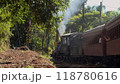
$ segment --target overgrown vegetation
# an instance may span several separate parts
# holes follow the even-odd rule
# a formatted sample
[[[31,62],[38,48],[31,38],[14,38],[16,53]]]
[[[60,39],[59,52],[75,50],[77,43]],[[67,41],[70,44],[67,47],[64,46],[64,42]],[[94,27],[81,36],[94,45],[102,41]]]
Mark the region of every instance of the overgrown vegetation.
[[[12,26],[11,19],[7,19],[11,16],[11,14],[8,10],[7,12],[7,7],[3,7],[5,8],[0,8],[0,51],[7,49],[9,46],[7,46],[9,43],[9,38],[12,34],[10,31],[10,27]]]
[[[3,50],[3,47],[4,49],[6,42],[8,46],[9,40],[10,40],[11,46],[12,47],[16,47],[26,45],[30,47],[30,49],[32,49],[38,51],[43,51],[46,53],[50,52],[48,51],[52,49],[53,49],[54,39],[55,41],[56,30],[58,27],[58,22],[60,22],[62,18],[63,17],[58,15],[58,11],[63,11],[66,9],[69,0],[1,0],[0,3],[0,50]],[[12,35],[12,38],[10,39],[11,35]],[[13,35],[11,34],[13,33]]]

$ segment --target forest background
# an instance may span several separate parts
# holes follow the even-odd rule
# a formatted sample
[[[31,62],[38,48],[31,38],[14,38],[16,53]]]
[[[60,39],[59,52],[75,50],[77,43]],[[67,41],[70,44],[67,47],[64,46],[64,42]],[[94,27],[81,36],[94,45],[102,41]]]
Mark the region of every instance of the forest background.
[[[62,20],[63,19],[65,10],[69,7],[69,0],[1,0],[0,3],[0,51],[3,51],[8,49],[11,48],[23,46],[28,46],[31,50],[39,52],[45,55],[46,53],[49,54],[50,54],[55,47],[54,45],[57,40],[58,42],[58,32],[59,24]],[[66,25],[66,29],[65,33],[74,32],[83,32],[89,29],[91,29],[99,25],[107,23],[109,21],[116,16],[118,16],[120,13],[120,8],[118,8],[118,11],[110,11],[104,12],[102,11],[106,8],[104,5],[94,6],[84,6],[87,1],[81,5],[79,9],[69,20],[68,24]],[[64,13],[61,15],[59,15],[59,11],[61,11]],[[84,13],[84,17],[83,19],[83,15]],[[101,17],[101,22],[100,20]]]

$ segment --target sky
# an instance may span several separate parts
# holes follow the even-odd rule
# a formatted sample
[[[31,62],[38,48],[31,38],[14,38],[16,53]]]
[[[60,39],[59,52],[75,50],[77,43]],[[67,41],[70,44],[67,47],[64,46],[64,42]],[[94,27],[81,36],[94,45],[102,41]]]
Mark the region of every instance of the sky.
[[[117,10],[118,8],[119,6],[120,8],[120,0],[88,0],[86,5],[91,5],[89,6],[98,5],[100,4],[100,1],[103,1],[103,5],[107,6],[106,7],[106,11]]]

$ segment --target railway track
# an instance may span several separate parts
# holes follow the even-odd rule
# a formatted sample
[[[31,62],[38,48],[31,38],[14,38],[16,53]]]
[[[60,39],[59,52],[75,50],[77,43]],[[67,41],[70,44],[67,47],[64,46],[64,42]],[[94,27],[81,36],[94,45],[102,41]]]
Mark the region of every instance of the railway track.
[[[102,65],[99,63],[94,64],[90,63],[74,62],[76,61],[70,62],[72,61],[61,61],[55,60],[53,61],[55,66],[58,68],[119,68],[120,66],[114,66],[110,65],[112,66],[108,65]]]

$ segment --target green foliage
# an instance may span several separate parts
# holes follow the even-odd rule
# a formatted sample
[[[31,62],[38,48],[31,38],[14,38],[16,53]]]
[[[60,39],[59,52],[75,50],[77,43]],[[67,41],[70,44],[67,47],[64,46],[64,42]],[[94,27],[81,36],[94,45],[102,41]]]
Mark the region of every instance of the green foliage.
[[[26,68],[35,68],[32,66],[26,66]]]
[[[74,32],[82,32],[82,26],[83,24],[84,26],[84,30],[83,31],[85,31],[89,29],[91,29],[99,25],[100,25],[99,18],[100,20],[99,16],[100,18],[100,11],[99,13],[98,9],[93,9],[96,7],[91,7],[89,6],[85,8],[85,14],[84,23],[83,20],[82,13],[80,12],[72,17],[69,21],[69,23],[65,26],[67,27],[66,30],[67,34],[69,31]],[[101,24],[104,24],[111,20],[113,18],[119,15],[120,13],[117,11],[109,11],[105,13],[102,13]]]
[[[71,18],[69,24],[68,22],[66,32],[70,32],[68,31],[71,30],[71,32],[78,32],[76,31],[81,32],[82,30],[82,26],[84,23],[84,31],[88,30],[89,29],[93,28],[98,25],[99,25],[99,12],[95,11],[90,12],[86,13],[85,14],[85,20],[83,24],[82,14],[80,14],[76,15]],[[103,16],[104,16],[104,15],[103,14]]]
[[[120,15],[120,12],[116,11],[109,11],[105,13],[106,15],[105,19],[104,17],[105,21],[109,22],[108,21],[114,18],[119,15]]]
[[[118,11],[120,11],[120,7],[119,6]]]
[[[93,6],[92,9],[98,11],[100,11],[100,6]],[[106,6],[102,5],[102,13],[106,8]]]
[[[48,51],[49,52],[54,48],[54,44],[56,32],[55,31],[56,27],[53,27],[49,29],[49,30],[44,27],[44,25],[40,26],[42,25],[37,25],[37,24],[33,26],[32,27],[31,36],[32,46],[34,50],[42,51],[47,52]],[[49,46],[47,46],[48,42],[49,40]],[[51,34],[48,36],[46,35]]]
[[[10,28],[12,26],[12,23],[10,21],[12,20],[8,19],[11,16],[11,13],[6,10],[6,8],[0,9],[0,51],[2,51],[2,50],[7,48],[7,44],[6,43],[8,43],[9,40],[9,38],[13,34],[10,32]],[[3,47],[6,46],[6,47]],[[7,19],[8,19],[8,20]]]
[[[4,43],[3,40],[3,38],[5,42],[6,38],[8,40],[11,35],[11,32],[15,32],[14,33],[14,36],[12,40],[18,41],[18,45],[16,46],[26,45],[24,44],[31,46],[35,49],[39,50],[43,50],[48,51],[50,46],[51,48],[52,46],[51,50],[53,48],[53,44],[55,39],[55,31],[57,27],[58,29],[58,22],[60,22],[63,16],[64,15],[58,16],[58,11],[64,11],[68,4],[68,1],[70,0],[1,0],[0,3],[0,22],[1,20],[0,27],[1,31],[0,32],[0,40],[1,43]],[[32,24],[32,26],[30,25],[24,27],[22,26],[28,24],[29,20],[31,20]],[[22,40],[24,37],[24,41]],[[44,49],[47,48],[47,50]],[[16,42],[11,42],[14,43]],[[11,29],[11,31],[9,30]]]

